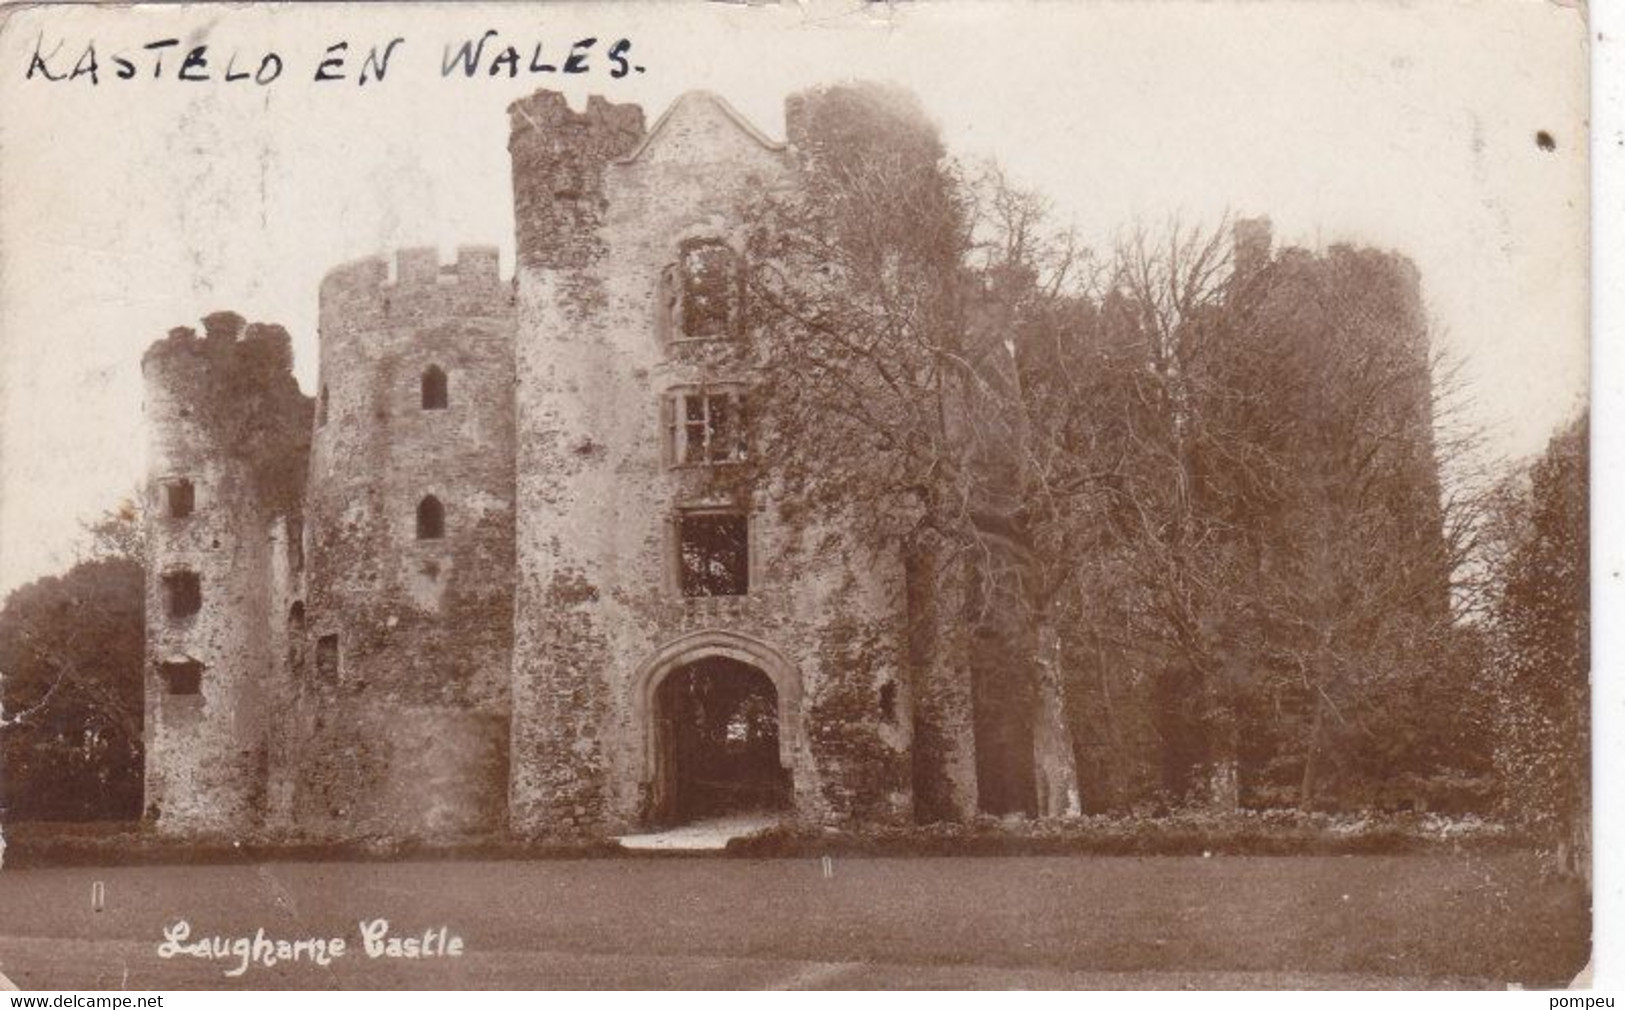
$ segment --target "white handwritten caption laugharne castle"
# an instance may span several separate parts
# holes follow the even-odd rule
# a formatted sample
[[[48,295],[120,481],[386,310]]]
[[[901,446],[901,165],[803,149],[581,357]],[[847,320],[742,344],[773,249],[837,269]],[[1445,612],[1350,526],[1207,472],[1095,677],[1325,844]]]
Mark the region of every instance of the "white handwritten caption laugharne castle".
[[[228,977],[242,976],[254,965],[269,968],[281,963],[308,963],[325,967],[354,949],[343,937],[283,939],[268,937],[261,927],[252,936],[192,938],[190,922],[181,920],[163,929],[164,941],[158,945],[158,957],[165,959],[184,957],[232,963],[223,973]],[[464,956],[464,940],[444,926],[408,935],[391,934],[388,919],[378,918],[359,921],[360,948],[368,958],[414,960]]]

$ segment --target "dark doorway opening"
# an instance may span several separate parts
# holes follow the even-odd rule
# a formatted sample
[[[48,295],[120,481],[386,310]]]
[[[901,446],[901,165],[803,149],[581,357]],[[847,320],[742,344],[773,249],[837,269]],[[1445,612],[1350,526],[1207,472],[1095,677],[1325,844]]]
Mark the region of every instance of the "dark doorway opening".
[[[1035,817],[1038,809],[1038,781],[1034,726],[1037,709],[1037,671],[1033,661],[1034,631],[1021,616],[1027,611],[1021,582],[1016,576],[1018,569],[1003,556],[999,547],[986,565],[974,565],[965,612],[970,625],[969,656],[978,811],[992,816]]]
[[[771,680],[758,668],[726,657],[707,657],[676,669],[663,680],[656,691],[656,775],[651,818],[658,824],[674,824],[729,814],[783,809],[790,804],[790,778],[781,762],[777,692]]]
[[[1037,816],[1037,799],[1033,717],[1036,701],[1031,672],[1007,658],[1001,663],[988,656],[985,662],[972,661],[973,719],[979,811],[996,816],[1015,814],[1027,817]]]

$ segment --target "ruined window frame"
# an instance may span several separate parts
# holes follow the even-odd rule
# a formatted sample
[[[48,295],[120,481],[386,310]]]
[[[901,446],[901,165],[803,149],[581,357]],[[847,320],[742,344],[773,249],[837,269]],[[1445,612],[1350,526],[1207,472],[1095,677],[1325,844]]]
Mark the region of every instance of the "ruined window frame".
[[[740,336],[744,285],[741,257],[729,242],[717,236],[688,238],[679,245],[676,260],[668,265],[661,273],[661,304],[670,341],[677,344],[735,340]],[[700,272],[691,264],[708,253],[720,253],[725,258],[721,277],[710,292],[700,289]],[[693,300],[705,297],[716,297],[725,301],[721,312],[709,311],[702,313],[705,319],[715,321],[701,327],[695,326],[695,316],[701,315]]]
[[[420,409],[424,411],[449,410],[449,375],[442,367],[435,363],[429,363],[420,374]]]
[[[749,431],[750,390],[746,383],[728,382],[673,387],[665,392],[662,403],[662,420],[665,461],[670,468],[707,468],[746,463],[751,459]],[[728,404],[722,416],[732,421],[713,423],[713,401]],[[691,417],[693,403],[699,404],[699,417]],[[700,436],[697,452],[693,436],[696,430]]]
[[[747,599],[759,585],[756,562],[757,549],[754,520],[750,509],[733,507],[695,506],[678,508],[669,519],[671,547],[670,557],[671,583],[676,595],[686,601],[713,599]],[[692,592],[687,576],[691,570],[685,559],[685,536],[684,525],[686,521],[718,518],[736,518],[742,525],[742,536],[739,541],[742,552],[736,576],[738,592]]]

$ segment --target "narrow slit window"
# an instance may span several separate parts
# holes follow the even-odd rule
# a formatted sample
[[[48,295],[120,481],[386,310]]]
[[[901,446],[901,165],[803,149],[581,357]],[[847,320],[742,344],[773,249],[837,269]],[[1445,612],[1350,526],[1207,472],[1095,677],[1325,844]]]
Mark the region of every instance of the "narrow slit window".
[[[163,576],[165,602],[167,615],[174,619],[183,619],[199,613],[202,604],[200,579],[197,573],[189,571],[170,572]]]
[[[159,671],[164,683],[166,693],[173,696],[195,696],[201,694],[201,676],[204,669],[203,664],[194,660],[160,663]]]
[[[435,496],[431,495],[422,499],[417,507],[416,522],[416,534],[418,540],[434,540],[444,538],[445,518],[444,506]]]
[[[287,660],[289,669],[295,673],[299,672],[303,664],[305,645],[306,615],[305,604],[301,601],[296,601],[291,605],[288,617],[287,642]]]
[[[449,404],[448,379],[445,371],[436,365],[431,365],[423,373],[421,379],[421,407],[425,410],[440,410],[447,409]]]
[[[290,572],[296,575],[302,573],[304,566],[304,525],[302,519],[297,517],[290,517],[287,521],[285,527],[287,542],[288,563]]]
[[[338,681],[340,666],[339,636],[335,633],[318,636],[315,651],[315,666],[318,677],[325,682],[334,683]]]
[[[191,516],[195,507],[195,491],[193,483],[187,479],[177,479],[164,484],[165,509],[169,518],[185,518]]]
[[[887,724],[895,724],[897,720],[897,684],[893,681],[886,681],[880,686],[878,700],[881,720]]]
[[[318,395],[316,413],[316,423],[318,427],[325,426],[328,420],[329,408],[329,394],[327,385],[323,384],[320,389]]]
[[[678,517],[678,562],[680,587],[683,597],[743,596],[749,592],[749,571],[748,519],[742,513],[687,513]]]

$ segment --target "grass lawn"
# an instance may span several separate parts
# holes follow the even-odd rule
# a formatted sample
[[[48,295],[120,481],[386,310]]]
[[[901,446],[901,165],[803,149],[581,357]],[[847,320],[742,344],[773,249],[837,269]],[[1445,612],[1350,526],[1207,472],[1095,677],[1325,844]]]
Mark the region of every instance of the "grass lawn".
[[[1590,914],[1582,887],[1542,878],[1532,855],[1497,853],[1450,856],[1096,857],[837,859],[827,880],[817,861],[696,858],[384,863],[316,863],[11,870],[0,873],[0,969],[22,988],[633,986],[1158,986],[1489,986],[1563,984],[1587,962]],[[236,980],[221,973],[234,963],[157,957],[164,926],[183,917],[203,936],[343,937],[353,949],[326,969],[306,963],[253,968]],[[358,920],[384,916],[400,934],[446,925],[467,945],[462,958],[408,961],[371,960],[359,949]],[[105,909],[91,909],[92,882],[105,887]]]

